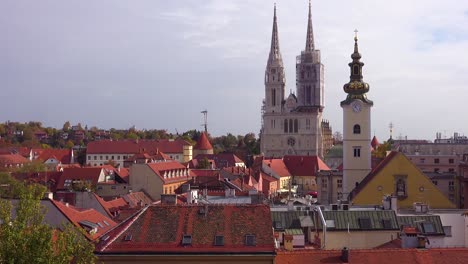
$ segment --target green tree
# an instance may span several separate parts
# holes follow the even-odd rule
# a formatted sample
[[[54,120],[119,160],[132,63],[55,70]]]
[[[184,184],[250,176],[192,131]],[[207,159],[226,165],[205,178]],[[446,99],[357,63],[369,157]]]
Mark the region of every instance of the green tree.
[[[74,263],[93,263],[96,259],[93,253],[94,245],[85,238],[82,231],[71,225],[67,225],[61,230],[57,230],[43,223],[44,216],[46,212],[44,207],[41,204],[40,199],[43,195],[45,190],[43,186],[32,184],[34,185],[22,185],[22,190],[17,198],[19,198],[18,202],[14,205],[10,200],[4,199],[0,199],[0,219],[2,219],[0,226],[0,263],[45,263],[49,264]],[[15,216],[12,215],[12,211],[15,211]]]
[[[71,127],[71,125],[69,121],[66,121],[63,126],[63,131],[68,131]]]
[[[16,172],[21,173],[25,173],[42,172],[47,171],[47,167],[45,164],[38,160],[34,160],[34,161],[26,163],[21,167],[16,170]]]
[[[74,144],[75,145],[73,141],[69,140],[68,140],[65,145],[65,147],[69,149],[73,148]]]
[[[210,169],[211,167],[211,165],[208,159],[206,158],[208,157],[205,157],[201,160],[200,160],[197,166],[197,169]]]

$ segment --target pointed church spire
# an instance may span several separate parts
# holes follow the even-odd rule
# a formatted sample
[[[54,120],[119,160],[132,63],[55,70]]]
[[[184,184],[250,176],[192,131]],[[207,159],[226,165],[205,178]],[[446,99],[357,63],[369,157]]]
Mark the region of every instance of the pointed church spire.
[[[307,31],[306,42],[306,46],[305,51],[308,52],[313,51],[314,49],[314,40],[312,23],[311,6],[311,1],[309,0],[309,5],[308,22]]]
[[[279,60],[282,64],[282,59],[279,46],[278,28],[277,25],[276,6],[276,2],[274,5],[274,12],[273,25],[271,43],[271,47],[268,62],[270,63],[276,60]]]

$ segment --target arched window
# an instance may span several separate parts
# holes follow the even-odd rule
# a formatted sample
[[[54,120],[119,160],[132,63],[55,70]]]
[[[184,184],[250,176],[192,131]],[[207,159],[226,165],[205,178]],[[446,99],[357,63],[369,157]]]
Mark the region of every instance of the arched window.
[[[288,133],[288,121],[286,118],[284,121],[284,133]]]
[[[361,130],[360,125],[356,124],[355,124],[353,128],[353,133],[356,134],[360,134],[361,132]]]
[[[289,133],[293,133],[293,120],[291,119],[289,119]]]
[[[294,121],[294,133],[298,133],[298,121],[296,118]]]
[[[276,106],[276,89],[272,89],[272,106]]]

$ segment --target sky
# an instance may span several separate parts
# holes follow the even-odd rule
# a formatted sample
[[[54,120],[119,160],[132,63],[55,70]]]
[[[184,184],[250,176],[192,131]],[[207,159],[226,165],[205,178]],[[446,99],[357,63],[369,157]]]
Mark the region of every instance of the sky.
[[[208,110],[208,130],[213,135],[259,133],[261,121],[261,103],[264,97],[264,74],[270,46],[274,1],[228,0],[180,0],[176,1],[156,0],[123,1],[113,0],[0,0],[0,121],[41,121],[44,125],[61,128],[64,122],[108,128],[166,129],[170,132],[182,132],[192,129],[202,130],[203,110]],[[437,131],[448,138],[455,132],[468,135],[467,109],[468,85],[468,1],[398,0],[391,1],[377,0],[312,0],[312,15],[316,48],[320,49],[325,70],[325,101],[324,118],[330,121],[333,131],[342,131],[342,110],[339,103],[346,97],[342,86],[349,81],[349,67],[355,28],[359,31],[359,48],[362,55],[364,80],[371,85],[368,98],[374,101],[372,112],[372,133],[382,141],[389,138],[389,124],[394,123],[393,138],[434,139]],[[295,58],[305,47],[308,1],[276,0],[280,47],[286,72],[286,92],[295,91]]]

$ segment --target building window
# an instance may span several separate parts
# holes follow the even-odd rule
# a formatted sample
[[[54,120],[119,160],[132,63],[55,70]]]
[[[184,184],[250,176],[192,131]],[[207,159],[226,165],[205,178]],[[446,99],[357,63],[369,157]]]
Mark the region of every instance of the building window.
[[[276,106],[276,89],[273,89],[272,92],[272,106]]]
[[[289,133],[293,133],[294,129],[293,131],[293,120],[291,119],[289,119]]]
[[[91,156],[90,155],[86,157],[88,158],[86,159],[91,160]]]
[[[288,133],[288,121],[286,118],[284,121],[284,133]]]
[[[443,226],[443,229],[446,237],[451,237],[452,235],[452,233],[451,226]]]
[[[107,155],[106,154],[105,158],[107,161],[109,159]]]
[[[434,159],[434,163],[438,164],[440,162],[439,158],[435,158],[437,159]]]
[[[306,119],[306,129],[309,130],[310,130],[310,119]]]
[[[402,178],[398,178],[396,182],[395,189],[396,187],[396,195],[399,197],[405,197],[407,196],[406,191],[407,190],[406,185],[406,180]]]
[[[454,181],[449,181],[448,186],[449,184],[449,191],[453,192],[455,190]]]
[[[356,157],[360,157],[361,155],[360,156],[361,152],[361,147],[353,147],[353,156]]]
[[[97,156],[94,156],[94,160],[97,160]]]
[[[327,179],[323,179],[321,180],[322,184],[322,188],[327,188]]]
[[[111,156],[111,160],[114,160],[114,156]]]
[[[353,68],[353,75],[358,75],[359,73],[359,66],[358,65],[354,65]]]
[[[452,169],[451,167],[448,171],[453,173],[454,171],[453,167]]]
[[[168,188],[166,186],[164,189],[164,194],[168,194]]]
[[[420,163],[425,163],[425,159],[423,158],[421,158],[420,161]]]
[[[298,133],[298,121],[296,118],[294,121],[294,133]]]
[[[353,128],[353,134],[360,134],[361,132],[361,130],[360,125],[356,124],[355,124]]]
[[[117,156],[117,160],[120,160],[120,156]]]
[[[103,158],[103,156],[99,156],[101,157],[98,159],[102,160]]]
[[[432,183],[437,186],[438,185],[438,181],[434,180],[433,179]]]
[[[438,168],[434,168],[434,172],[439,172],[441,170]]]
[[[337,182],[337,188],[342,188],[342,179],[338,179]]]
[[[449,163],[452,164],[454,163],[454,159],[449,159]]]

